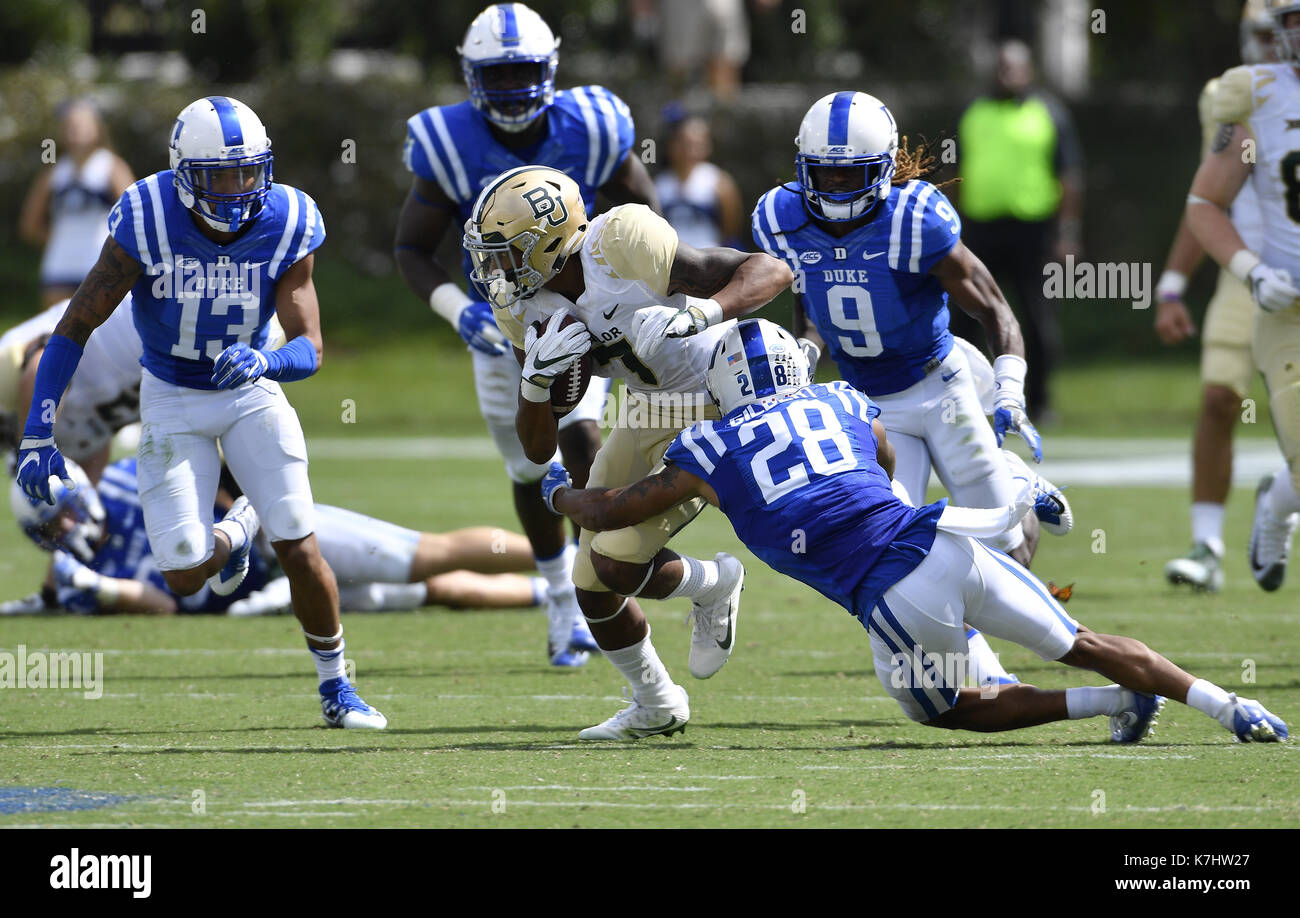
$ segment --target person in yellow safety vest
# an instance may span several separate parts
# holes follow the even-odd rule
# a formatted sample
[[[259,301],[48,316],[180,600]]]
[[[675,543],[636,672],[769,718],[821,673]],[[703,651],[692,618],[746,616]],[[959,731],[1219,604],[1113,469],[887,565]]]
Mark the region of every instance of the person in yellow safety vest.
[[[958,127],[958,165],[962,181],[956,187],[966,243],[1015,295],[1015,306],[1025,336],[1027,363],[1026,398],[1029,415],[1040,418],[1050,417],[1048,379],[1061,354],[1060,332],[1054,304],[1045,297],[1043,267],[1048,260],[1080,255],[1084,178],[1083,152],[1067,110],[1058,101],[1034,85],[1035,73],[1029,48],[1019,40],[1008,40],[1000,44],[994,91],[975,99],[963,114]],[[984,341],[978,324],[954,313],[951,331],[980,345]]]

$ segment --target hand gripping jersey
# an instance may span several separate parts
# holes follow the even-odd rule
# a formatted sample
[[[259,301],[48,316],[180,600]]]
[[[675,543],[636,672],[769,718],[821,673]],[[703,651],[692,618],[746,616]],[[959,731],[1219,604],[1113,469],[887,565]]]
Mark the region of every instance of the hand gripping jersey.
[[[130,458],[108,465],[96,489],[105,511],[106,539],[87,566],[104,576],[148,583],[172,595],[155,563],[148,540],[138,490],[136,459]],[[231,596],[219,597],[206,588],[190,597],[175,597],[181,611],[218,612],[266,583],[267,573],[264,563],[255,551],[250,553],[250,570],[243,584]],[[99,603],[93,591],[62,587],[57,591],[60,606],[85,614],[99,612]]]
[[[870,423],[880,410],[846,382],[837,381],[805,387],[766,411],[755,405],[746,406],[717,421],[703,421],[682,432],[668,449],[664,458],[709,483],[740,540],[767,565],[812,587],[861,618],[870,613],[881,593],[912,571],[928,555],[945,501],[913,509],[894,496],[887,476],[876,460],[877,442]]]
[[[518,151],[504,146],[493,136],[487,120],[467,101],[455,105],[429,108],[408,119],[403,159],[408,170],[425,181],[435,182],[456,206],[460,224],[466,220],[481,189],[501,173],[526,164],[546,165],[570,175],[579,186],[588,213],[595,213],[597,188],[603,186],[626,157],[634,140],[634,125],[629,109],[615,94],[595,85],[556,91],[554,103],[546,109],[546,135],[535,145]],[[467,278],[472,270],[468,254],[464,254],[462,267]]]
[[[915,180],[893,188],[870,222],[837,239],[811,221],[797,186],[778,186],[761,197],[752,215],[753,236],[763,250],[787,263],[795,273],[794,289],[845,380],[871,395],[888,395],[910,387],[947,356],[952,347],[946,294],[937,278],[928,272],[960,241],[960,220],[942,192],[928,182]]]
[[[630,335],[632,315],[641,307],[661,305],[684,309],[687,295],[666,293],[677,246],[677,234],[667,222],[644,205],[621,205],[592,220],[580,248],[585,287],[576,304],[545,289],[517,303],[509,311],[493,307],[498,326],[510,341],[522,350],[526,326],[564,307],[586,325],[594,340],[591,352],[597,376],[622,379],[630,390],[643,392],[704,393],[704,380],[714,345],[735,322],[724,322],[697,335],[666,343],[651,360],[641,357]]]
[[[1290,64],[1280,63],[1242,66],[1226,71],[1219,80],[1209,107],[1214,123],[1240,123],[1249,128],[1255,143],[1255,161],[1250,181],[1257,196],[1262,232],[1257,253],[1266,264],[1289,271],[1293,277],[1300,277],[1300,131],[1300,79]],[[1233,202],[1234,220],[1237,205]]]
[[[214,359],[238,340],[258,349],[266,346],[269,322],[275,311],[275,284],[291,266],[319,247],[325,239],[323,220],[311,197],[287,185],[274,184],[258,217],[233,241],[222,246],[203,235],[175,191],[170,169],[145,178],[127,190],[109,215],[109,231],[116,242],[145,268],[133,289],[133,318],[143,344],[142,366],[161,380],[188,388],[215,390],[211,380]]]

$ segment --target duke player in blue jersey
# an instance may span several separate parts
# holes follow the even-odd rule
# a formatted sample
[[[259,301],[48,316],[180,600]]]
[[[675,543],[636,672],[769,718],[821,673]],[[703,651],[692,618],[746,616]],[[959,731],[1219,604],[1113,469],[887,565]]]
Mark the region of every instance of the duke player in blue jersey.
[[[471,349],[479,407],[512,481],[515,508],[542,572],[550,582],[548,652],[554,666],[578,666],[597,648],[578,610],[571,575],[575,549],[566,543],[562,524],[543,507],[538,484],[548,466],[527,459],[515,431],[514,421],[521,369],[495,324],[484,292],[470,282],[468,295],[436,259],[436,250],[449,231],[460,232],[481,189],[501,173],[528,164],[548,166],[568,174],[578,185],[588,214],[595,215],[597,190],[614,204],[639,203],[658,209],[653,182],[637,155],[630,155],[635,133],[627,105],[600,85],[555,90],[558,41],[542,18],[522,3],[501,3],[486,8],[472,21],[459,50],[470,99],[459,104],[426,109],[408,120],[404,160],[414,178],[399,219],[395,243],[396,262],[410,289],[457,329]],[[595,377],[584,399],[559,423],[558,450],[580,481],[585,481],[601,439],[598,424],[609,381]],[[473,267],[465,254],[461,268],[467,280]]]
[[[1026,371],[1020,327],[987,269],[960,241],[960,220],[941,190],[918,177],[924,169],[923,153],[900,159],[897,129],[892,115],[879,100],[862,92],[837,92],[821,98],[807,112],[797,134],[796,184],[778,186],[761,197],[751,218],[755,241],[767,252],[786,261],[796,273],[795,335],[804,337],[813,369],[823,346],[834,359],[843,378],[875,399],[898,457],[898,480],[912,502],[924,501],[931,464],[955,501],[963,506],[994,507],[1008,504],[1015,492],[1013,478],[1033,475],[1014,453],[997,449],[1009,431],[1024,437],[1036,460],[1041,460],[1041,439],[1024,413],[1023,385]],[[978,352],[956,347],[947,326],[949,298],[983,323],[998,351],[992,431],[985,420],[967,356]],[[1039,519],[1053,533],[1062,534],[1073,524],[1069,505],[1055,488],[1046,487],[1034,514],[993,542],[1028,567],[1036,545]]]
[[[54,414],[90,335],[131,292],[134,321],[143,345],[140,409],[143,424],[139,449],[140,496],[150,545],[168,587],[179,596],[193,595],[207,583],[219,594],[233,593],[247,573],[251,540],[263,526],[292,585],[294,608],[318,670],[323,716],[329,726],[383,728],[387,719],[359,698],[344,674],[344,647],[335,579],[317,547],[303,431],[278,382],[305,379],[319,368],[322,347],[318,304],[312,277],[314,251],[325,239],[324,223],[312,199],[293,187],[273,183],[271,143],[260,120],[245,104],[221,95],[194,101],[180,113],[170,137],[170,168],[131,185],[109,214],[109,234],[94,268],[77,290],[42,355],[17,460],[17,480],[30,499],[52,503],[49,480],[56,475],[72,487],[53,437]],[[211,521],[221,462],[217,444],[245,494],[215,526]],[[277,315],[289,341],[279,350],[265,350],[271,314]]]
[[[715,345],[707,383],[723,418],[703,421],[682,432],[665,454],[665,469],[625,488],[573,490],[562,467],[554,466],[542,484],[548,504],[590,530],[606,530],[636,524],[686,500],[701,498],[721,508],[746,546],[774,569],[811,586],[858,618],[868,631],[878,678],[911,719],[930,726],[986,732],[1021,728],[1060,720],[1109,715],[1114,742],[1135,742],[1148,734],[1167,695],[1217,719],[1241,741],[1281,741],[1288,736],[1287,724],[1257,703],[1190,675],[1137,640],[1092,632],[1072,619],[1032,574],[1006,555],[972,538],[1016,526],[1041,488],[1027,487],[1006,507],[989,509],[949,508],[945,500],[917,508],[902,502],[890,488],[893,454],[874,403],[845,382],[815,385],[799,344],[785,330],[763,320],[743,320]],[[964,621],[1052,660],[1099,673],[1119,684],[1048,691],[1020,683],[989,688],[963,687],[965,663],[969,658]],[[623,738],[673,732],[683,726],[672,710],[638,713],[639,729]]]

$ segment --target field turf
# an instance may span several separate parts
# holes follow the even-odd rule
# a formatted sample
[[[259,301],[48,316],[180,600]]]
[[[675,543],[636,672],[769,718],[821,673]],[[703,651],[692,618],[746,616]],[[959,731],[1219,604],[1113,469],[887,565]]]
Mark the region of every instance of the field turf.
[[[1168,705],[1154,737],[1133,748],[1110,745],[1104,717],[988,736],[937,731],[908,722],[871,673],[867,636],[856,621],[806,588],[771,572],[742,550],[720,514],[710,510],[673,544],[695,555],[738,552],[749,569],[733,658],[717,676],[701,683],[688,676],[686,603],[646,603],[660,655],[691,695],[693,717],[684,736],[579,746],[575,733],[618,710],[620,679],[604,660],[573,672],[553,672],[544,662],[544,620],[539,610],[462,613],[434,611],[346,617],[348,650],[361,694],[389,716],[391,728],[381,733],[328,730],[321,725],[311,664],[292,618],[177,617],[172,619],[47,617],[0,619],[0,650],[103,651],[103,697],[91,700],[74,690],[0,690],[0,826],[458,826],[491,827],[590,826],[884,826],[1280,827],[1300,824],[1300,745],[1239,745],[1207,717],[1175,703]],[[1195,673],[1262,702],[1293,725],[1300,724],[1300,620],[1292,582],[1275,595],[1260,592],[1243,560],[1250,516],[1250,492],[1237,489],[1228,516],[1227,588],[1219,596],[1193,596],[1165,586],[1162,564],[1186,548],[1186,496],[1181,489],[1076,487],[1071,492],[1078,528],[1068,539],[1045,538],[1034,569],[1042,578],[1075,585],[1069,611],[1092,628],[1139,637]],[[376,441],[402,435],[481,438],[463,352],[406,347],[335,355],[319,379],[289,387],[311,437],[335,444],[312,452],[316,498],[430,530],[480,523],[516,527],[498,460],[433,444],[445,458],[386,457]],[[1195,375],[1185,370],[1148,370],[1135,377],[1169,397],[1131,408],[1153,420],[1140,432],[1181,435],[1195,396]],[[1062,404],[1081,406],[1054,430],[1074,437],[1114,433],[1097,404],[1107,391],[1124,391],[1104,370],[1064,378]],[[0,528],[0,596],[29,593],[41,576],[42,556],[10,526]],[[996,643],[1009,670],[1042,687],[1104,682]],[[354,400],[355,425],[342,421],[348,397]]]

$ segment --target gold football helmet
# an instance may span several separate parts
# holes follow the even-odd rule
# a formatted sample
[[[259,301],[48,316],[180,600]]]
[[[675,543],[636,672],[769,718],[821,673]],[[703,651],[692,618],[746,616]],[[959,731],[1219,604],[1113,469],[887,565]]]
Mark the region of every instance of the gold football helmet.
[[[578,184],[562,172],[545,166],[528,165],[504,172],[482,189],[466,222],[462,244],[473,260],[472,280],[488,291],[495,305],[506,309],[522,298],[530,296],[561,271],[568,257],[578,250],[589,223]]]

